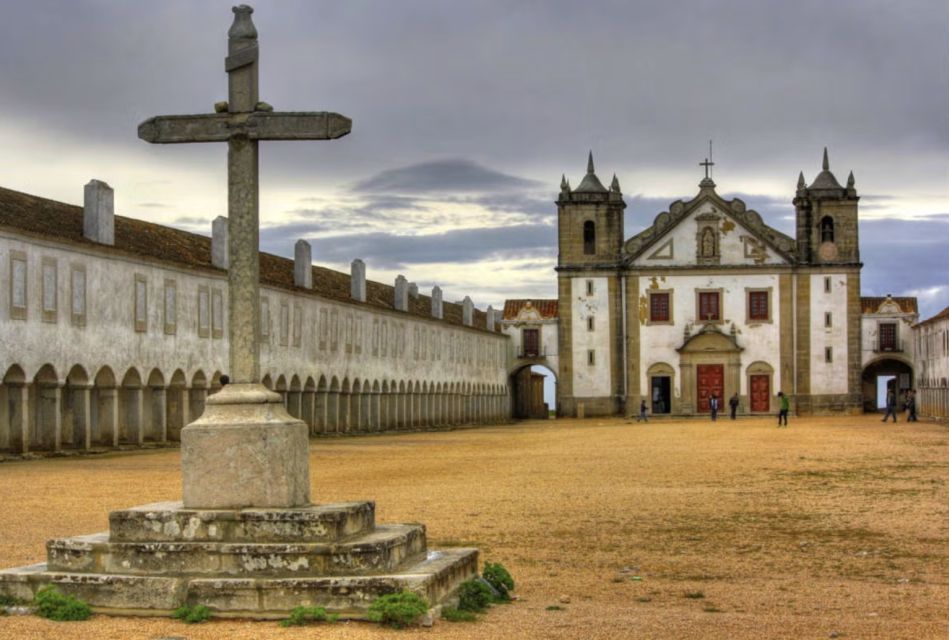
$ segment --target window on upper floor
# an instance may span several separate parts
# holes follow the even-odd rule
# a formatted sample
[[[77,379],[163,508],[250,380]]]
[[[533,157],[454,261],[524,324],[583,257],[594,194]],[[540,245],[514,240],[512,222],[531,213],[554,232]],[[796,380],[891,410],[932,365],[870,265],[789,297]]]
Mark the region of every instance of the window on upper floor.
[[[77,326],[85,326],[86,318],[86,274],[85,267],[81,265],[76,265],[72,267],[70,279],[71,281],[71,315],[72,323]]]
[[[587,353],[588,357],[588,366],[592,366],[596,364],[595,359],[595,350],[590,349]]]
[[[595,223],[589,220],[584,222],[583,229],[584,255],[594,255],[596,252],[596,234]]]
[[[831,328],[833,325],[833,317],[832,312],[825,312],[824,316],[824,320],[825,328]]]
[[[594,284],[593,280],[586,280],[586,296],[590,296],[594,295]]]
[[[824,292],[827,293],[831,293],[832,288],[832,284],[831,277],[829,276],[825,276],[824,279]]]
[[[770,310],[769,291],[765,290],[750,290],[748,293],[748,320],[755,322],[766,322],[771,320]]]
[[[42,261],[42,318],[43,322],[49,322],[53,323],[57,322],[58,296],[58,269],[57,262],[54,258],[44,257]]]
[[[886,322],[878,324],[879,351],[897,351],[897,323]]]
[[[588,316],[587,319],[587,327],[588,331],[594,331],[595,329],[595,323],[594,316]]]
[[[134,328],[136,332],[147,332],[147,281],[144,275],[135,274],[134,279],[134,293],[133,306]]]
[[[698,318],[700,322],[712,322],[721,321],[721,291],[700,291],[698,294]]]
[[[652,323],[667,323],[671,321],[671,298],[669,292],[659,292],[651,291],[649,294],[649,321]]]
[[[522,348],[523,352],[522,357],[538,357],[540,354],[540,333],[538,329],[534,328],[532,329],[522,329]]]
[[[20,251],[12,251],[10,261],[10,318],[24,320],[27,318],[27,259],[25,253]]]

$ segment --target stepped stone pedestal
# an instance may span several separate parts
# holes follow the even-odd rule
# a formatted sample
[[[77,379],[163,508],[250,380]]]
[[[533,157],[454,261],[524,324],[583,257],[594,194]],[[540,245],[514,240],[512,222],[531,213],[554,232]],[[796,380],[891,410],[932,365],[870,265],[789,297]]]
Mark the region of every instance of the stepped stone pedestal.
[[[127,615],[164,615],[183,605],[205,604],[219,617],[282,618],[296,606],[321,606],[344,617],[361,618],[375,597],[403,590],[418,592],[434,606],[454,594],[459,584],[477,574],[478,553],[476,549],[427,550],[424,524],[375,525],[374,503],[366,501],[288,509],[187,509],[180,503],[158,503],[110,513],[110,532],[52,540],[47,543],[47,562],[0,572],[0,593],[30,601],[40,587],[49,584],[88,602],[97,612]]]

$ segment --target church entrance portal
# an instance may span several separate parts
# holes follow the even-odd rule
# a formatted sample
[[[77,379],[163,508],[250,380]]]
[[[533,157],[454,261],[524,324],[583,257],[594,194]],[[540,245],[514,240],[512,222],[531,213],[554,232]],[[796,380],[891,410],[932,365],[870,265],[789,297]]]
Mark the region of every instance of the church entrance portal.
[[[750,375],[750,412],[768,412],[770,408],[770,376],[766,375]]]
[[[652,376],[651,382],[652,414],[669,414],[671,411],[671,378],[668,376]]]
[[[698,412],[703,413],[708,412],[710,408],[709,400],[713,392],[719,399],[719,410],[723,407],[722,400],[724,393],[724,366],[720,364],[700,364],[696,366]]]

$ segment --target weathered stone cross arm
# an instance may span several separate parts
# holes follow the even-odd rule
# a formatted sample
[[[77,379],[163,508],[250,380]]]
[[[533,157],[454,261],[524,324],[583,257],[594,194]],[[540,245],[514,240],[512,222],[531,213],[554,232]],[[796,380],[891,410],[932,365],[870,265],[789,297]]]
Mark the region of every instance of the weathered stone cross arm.
[[[316,140],[337,139],[351,132],[352,122],[349,118],[333,112],[257,112],[159,116],[153,117],[141,123],[138,128],[138,137],[150,143],[169,144],[199,142],[224,142],[235,136],[242,136],[252,140]]]

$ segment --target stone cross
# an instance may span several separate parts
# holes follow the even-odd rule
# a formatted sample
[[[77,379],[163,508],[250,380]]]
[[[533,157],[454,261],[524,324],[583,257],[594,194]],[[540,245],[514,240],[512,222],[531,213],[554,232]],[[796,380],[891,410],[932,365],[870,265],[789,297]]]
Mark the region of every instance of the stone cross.
[[[229,87],[228,102],[216,105],[217,114],[157,116],[144,121],[138,128],[138,136],[147,142],[164,144],[202,142],[228,142],[228,148],[229,304],[230,378],[234,383],[256,383],[260,381],[259,334],[260,311],[259,294],[259,203],[258,142],[262,140],[317,140],[336,139],[351,132],[351,120],[336,113],[320,112],[275,112],[258,98],[258,46],[256,29],[251,19],[253,9],[245,4],[233,8],[235,17],[228,33],[228,55],[225,61]]]

